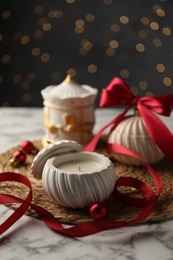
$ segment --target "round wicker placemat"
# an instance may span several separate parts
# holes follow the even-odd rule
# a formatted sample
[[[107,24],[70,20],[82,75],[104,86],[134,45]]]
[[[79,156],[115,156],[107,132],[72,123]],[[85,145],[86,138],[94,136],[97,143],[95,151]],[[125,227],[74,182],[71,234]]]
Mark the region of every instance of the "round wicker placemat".
[[[0,155],[0,172],[12,171],[17,173],[21,173],[27,176],[30,180],[32,184],[33,192],[33,202],[41,206],[50,212],[62,223],[73,224],[77,224],[86,222],[94,220],[90,216],[88,209],[69,209],[59,205],[50,198],[43,190],[41,180],[37,180],[30,174],[31,170],[30,166],[34,157],[33,155],[28,155],[25,163],[19,167],[14,168],[9,165],[9,159],[11,158],[14,151],[20,148],[20,146],[11,149],[4,153]],[[163,190],[154,210],[150,215],[145,221],[150,222],[169,219],[173,217],[173,166],[170,162],[164,159],[153,166],[157,171],[160,175],[164,183]],[[154,191],[157,192],[156,188],[150,174],[144,166],[128,166],[115,161],[110,157],[114,165],[117,178],[121,176],[130,176],[138,178],[142,180],[151,185]],[[114,199],[111,196],[107,202],[108,212],[106,219],[123,220],[129,221],[135,217],[140,213],[139,209],[123,205],[119,203]],[[25,198],[28,192],[27,188],[21,184],[12,182],[5,182],[0,184],[0,193],[6,193],[14,195]],[[109,156],[106,151],[106,144],[104,140],[101,140],[96,151],[105,155]],[[129,193],[133,196],[139,196],[135,190],[128,188],[122,188],[122,192]],[[34,141],[34,143],[39,149],[43,148],[40,140],[37,141]],[[37,216],[31,209],[25,213],[36,218]],[[13,205],[6,205],[14,209],[19,206]]]

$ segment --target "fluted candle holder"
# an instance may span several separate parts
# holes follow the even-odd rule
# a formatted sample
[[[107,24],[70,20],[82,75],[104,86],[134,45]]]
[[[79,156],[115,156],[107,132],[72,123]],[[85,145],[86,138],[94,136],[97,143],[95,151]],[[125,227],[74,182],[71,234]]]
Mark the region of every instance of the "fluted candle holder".
[[[83,208],[88,207],[97,202],[102,202],[107,199],[114,189],[115,181],[115,169],[109,158],[101,154],[93,152],[82,152],[82,146],[76,142],[67,140],[63,140],[49,145],[38,153],[33,162],[31,167],[33,175],[37,178],[42,179],[43,188],[50,197],[54,199],[57,203],[66,207],[75,208]]]

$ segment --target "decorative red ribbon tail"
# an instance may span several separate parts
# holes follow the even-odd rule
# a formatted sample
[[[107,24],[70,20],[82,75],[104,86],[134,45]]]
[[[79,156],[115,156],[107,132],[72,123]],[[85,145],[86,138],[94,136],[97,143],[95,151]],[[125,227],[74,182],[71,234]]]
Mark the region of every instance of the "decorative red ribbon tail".
[[[157,189],[158,192],[157,197],[159,197],[163,187],[162,179],[161,178],[155,170],[148,164],[138,155],[129,149],[123,146],[116,144],[108,144],[108,151],[115,152],[113,153],[118,153],[126,155],[131,156],[138,159],[139,160],[143,163],[151,174],[152,177],[156,185]]]
[[[94,151],[98,143],[100,138],[101,138],[101,136],[106,129],[112,125],[114,129],[124,118],[126,114],[133,105],[133,103],[131,104],[117,117],[112,120],[102,128],[99,131],[92,139],[83,149],[83,151],[90,151],[90,152]]]
[[[6,194],[0,194],[0,204],[18,203],[22,203],[19,208],[18,207],[11,216],[4,222],[0,225],[0,234],[4,233],[4,232],[22,217],[25,213],[29,207],[31,203],[32,199],[32,188],[31,183],[28,178],[20,174],[16,174],[12,172],[8,172],[0,174],[0,182],[11,181],[13,181],[21,183],[25,185],[29,188],[29,192],[27,198],[26,196],[25,200],[21,200],[20,198]]]

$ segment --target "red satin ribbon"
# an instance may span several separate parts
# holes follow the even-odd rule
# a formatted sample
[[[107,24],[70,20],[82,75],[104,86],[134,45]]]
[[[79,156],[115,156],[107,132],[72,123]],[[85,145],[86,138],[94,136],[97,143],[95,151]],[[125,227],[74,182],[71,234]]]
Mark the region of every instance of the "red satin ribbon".
[[[130,206],[143,208],[137,217],[136,217],[130,221],[124,221],[108,220],[104,219],[86,223],[74,226],[66,229],[61,224],[52,214],[43,208],[37,205],[32,202],[32,189],[31,184],[28,178],[20,174],[11,172],[0,173],[0,182],[9,181],[13,181],[18,182],[25,185],[29,188],[28,196],[24,199],[19,198],[15,196],[7,194],[0,194],[0,204],[21,203],[21,206],[15,210],[10,217],[3,223],[0,226],[0,234],[4,233],[7,230],[23,215],[30,206],[37,213],[40,218],[45,224],[49,228],[58,233],[72,237],[82,237],[96,233],[102,231],[115,228],[118,228],[134,224],[145,220],[150,214],[153,210],[156,202],[157,201],[162,190],[163,183],[161,179],[154,169],[143,161],[144,160],[128,149],[122,146],[118,145],[110,148],[119,153],[126,154],[130,156],[136,157],[144,163],[151,174],[157,188],[157,194],[154,193],[149,185],[145,183],[138,179],[130,177],[120,177],[117,181],[113,192],[113,196],[121,202],[125,203]],[[142,198],[133,198],[123,194],[122,195],[118,189],[119,186],[127,186],[132,187],[137,189],[142,196]]]
[[[135,105],[144,121],[146,126],[146,128],[151,137],[158,146],[167,157],[173,162],[173,154],[172,150],[173,144],[173,136],[169,129],[165,126],[161,120],[152,113],[154,112],[161,115],[170,116],[173,106],[173,95],[150,96],[138,98],[133,95],[128,87],[126,83],[119,78],[115,77],[110,83],[107,88],[102,90],[102,93],[100,103],[100,107],[106,107],[127,105],[127,107],[118,117],[114,119],[103,127],[94,137],[91,141],[83,150],[90,151],[94,151],[99,140],[102,134],[108,127],[112,125],[111,131],[124,119],[126,114],[129,110],[129,109]]]

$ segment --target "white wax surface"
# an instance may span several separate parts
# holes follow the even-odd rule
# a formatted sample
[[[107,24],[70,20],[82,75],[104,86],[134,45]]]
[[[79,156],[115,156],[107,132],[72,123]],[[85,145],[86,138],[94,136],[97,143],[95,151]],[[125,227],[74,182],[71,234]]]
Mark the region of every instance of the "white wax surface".
[[[58,168],[66,172],[84,173],[83,172],[89,173],[97,171],[101,168],[101,164],[97,162],[90,160],[74,160],[72,161],[67,161],[57,165],[57,169]]]

